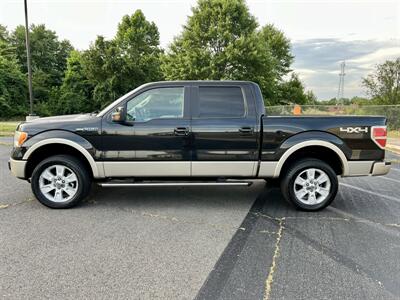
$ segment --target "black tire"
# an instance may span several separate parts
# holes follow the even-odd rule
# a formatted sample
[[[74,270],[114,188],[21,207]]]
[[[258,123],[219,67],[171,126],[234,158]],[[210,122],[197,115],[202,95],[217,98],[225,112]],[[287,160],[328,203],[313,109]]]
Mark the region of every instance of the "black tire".
[[[31,187],[34,194],[37,199],[44,205],[51,208],[55,208],[59,209],[70,208],[78,204],[89,194],[91,186],[91,177],[88,170],[82,162],[78,159],[72,156],[68,155],[56,155],[45,159],[37,165],[32,174],[31,183]],[[53,165],[60,165],[64,166],[68,168],[75,173],[77,180],[77,187],[75,187],[76,191],[72,197],[66,201],[60,202],[55,202],[48,199],[42,192],[40,188],[40,177],[43,172]]]
[[[329,206],[336,196],[338,189],[338,179],[336,174],[332,167],[327,164],[319,159],[314,159],[310,158],[308,159],[303,159],[295,163],[290,166],[282,177],[281,184],[281,191],[285,199],[294,205],[296,208],[307,211],[317,211]],[[295,193],[295,180],[301,173],[308,169],[313,169],[322,170],[328,177],[330,181],[330,187],[329,192],[325,199],[319,203],[315,204],[310,204],[304,203],[310,200],[308,199],[303,199],[302,201],[298,199]],[[296,189],[300,189],[301,186],[296,185]]]

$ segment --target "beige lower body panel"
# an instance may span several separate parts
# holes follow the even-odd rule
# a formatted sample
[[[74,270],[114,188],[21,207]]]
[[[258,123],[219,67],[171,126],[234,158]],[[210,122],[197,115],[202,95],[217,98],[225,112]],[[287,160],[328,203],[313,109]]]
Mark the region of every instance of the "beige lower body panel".
[[[258,177],[265,178],[269,178],[274,177],[275,171],[278,164],[278,161],[268,161],[266,162],[261,162],[260,165],[259,173]]]
[[[385,175],[389,173],[391,167],[391,163],[387,162],[376,162],[373,166],[372,171],[372,175],[375,176]]]
[[[179,162],[175,161],[139,162],[134,162],[102,162],[97,164],[99,170],[104,170],[104,177],[111,177],[187,177],[191,176],[196,177],[256,177],[258,161],[211,161]],[[342,175],[343,177],[352,176],[382,175],[387,173],[391,167],[384,164],[375,163],[374,161],[348,161],[348,172]],[[270,178],[275,176],[275,172],[278,165],[278,161],[271,161],[267,162],[261,162],[259,170],[258,177],[263,178]],[[25,167],[23,163],[16,162],[10,166],[20,175]]]
[[[256,175],[256,170],[257,162],[250,161],[232,162],[211,161],[203,162],[167,162],[160,161],[156,162],[102,162],[105,177],[169,177],[180,176],[185,177],[189,176],[202,177],[200,176],[209,177],[233,176],[236,177],[252,177]]]
[[[192,176],[198,177],[203,176],[207,177],[210,176],[216,176],[218,177],[223,176],[252,177],[256,175],[256,166],[257,162],[253,161],[228,161],[224,162],[218,161],[208,161],[206,162],[202,161],[197,162],[192,162]]]
[[[371,174],[372,167],[374,163],[374,161],[349,161],[347,162],[348,166],[348,172],[347,174],[343,174],[344,177],[351,176],[366,176]]]

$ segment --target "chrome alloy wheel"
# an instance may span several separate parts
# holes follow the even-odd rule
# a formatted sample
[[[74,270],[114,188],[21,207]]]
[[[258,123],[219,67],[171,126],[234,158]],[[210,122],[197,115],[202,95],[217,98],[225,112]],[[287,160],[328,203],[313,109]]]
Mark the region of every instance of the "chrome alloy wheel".
[[[323,171],[319,169],[313,168],[309,168],[299,173],[294,182],[294,192],[297,200],[305,204],[310,205],[314,205],[322,203],[325,199],[329,196],[331,187],[331,182],[329,176]]]
[[[63,165],[52,165],[45,169],[41,174],[39,178],[39,187],[42,194],[49,200],[53,202],[64,202],[68,201],[73,198],[76,194],[78,190],[78,180],[76,174],[69,168]]]

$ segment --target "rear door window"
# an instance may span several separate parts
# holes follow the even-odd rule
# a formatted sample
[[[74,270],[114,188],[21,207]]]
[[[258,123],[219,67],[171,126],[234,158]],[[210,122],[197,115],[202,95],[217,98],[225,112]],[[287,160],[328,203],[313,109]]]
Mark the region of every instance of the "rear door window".
[[[199,87],[198,102],[199,118],[239,118],[245,116],[245,104],[243,95],[241,87]]]

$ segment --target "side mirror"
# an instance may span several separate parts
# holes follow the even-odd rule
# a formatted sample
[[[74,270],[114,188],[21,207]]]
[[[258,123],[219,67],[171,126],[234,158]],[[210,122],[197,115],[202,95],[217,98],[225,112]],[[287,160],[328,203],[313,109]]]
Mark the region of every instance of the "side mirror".
[[[126,119],[126,115],[125,110],[123,106],[121,106],[117,108],[115,112],[112,113],[112,121],[115,122],[120,123],[124,123]]]

